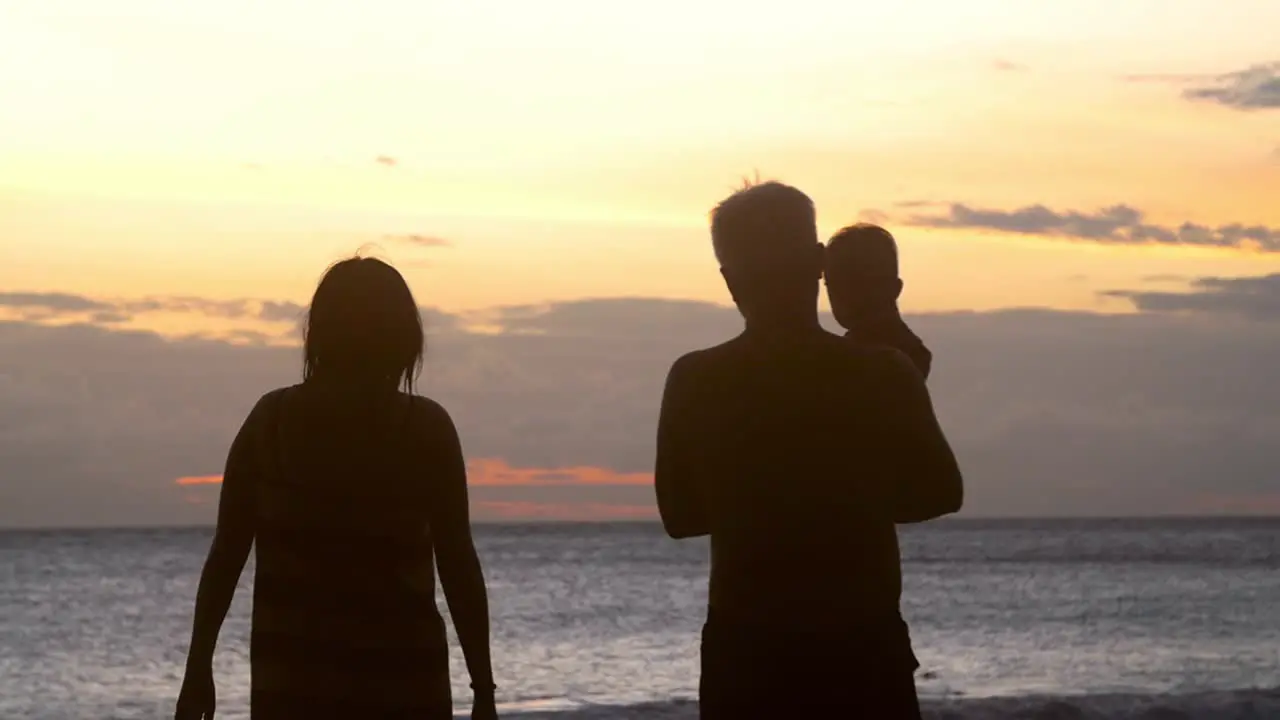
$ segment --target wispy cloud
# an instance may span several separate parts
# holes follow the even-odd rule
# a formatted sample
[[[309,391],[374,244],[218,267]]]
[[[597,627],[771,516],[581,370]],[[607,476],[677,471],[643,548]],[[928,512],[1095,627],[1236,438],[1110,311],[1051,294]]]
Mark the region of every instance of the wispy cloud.
[[[1213,102],[1233,109],[1248,110],[1280,109],[1280,61],[1252,66],[1243,70],[1216,76],[1206,84],[1186,89],[1182,95],[1190,100]]]
[[[55,292],[0,292],[0,307],[22,312],[37,312],[42,319],[86,320],[95,324],[108,325],[124,323],[139,315],[154,314],[188,314],[214,318],[240,320],[255,320],[272,323],[297,321],[306,308],[290,301],[267,301],[248,299],[219,300],[189,296],[148,297],[131,299],[93,298],[75,294]]]
[[[262,301],[257,314],[259,319],[270,322],[293,322],[299,320],[306,308],[296,303],[285,301]]]
[[[0,292],[0,307],[45,310],[55,312],[87,313],[114,310],[113,305],[79,295],[55,292]]]
[[[1190,222],[1174,226],[1146,223],[1144,212],[1128,205],[1118,204],[1092,212],[1071,210],[1057,211],[1040,204],[1009,210],[977,208],[962,203],[951,203],[943,213],[911,214],[902,220],[905,224],[920,227],[988,230],[1017,234],[1076,239],[1103,244],[1146,245],[1150,244],[1225,248],[1280,253],[1280,228],[1232,223],[1212,227]]]
[[[374,162],[385,167],[394,167],[398,166],[399,162],[397,158],[387,155],[379,155],[374,158]]]
[[[421,234],[394,234],[390,235],[385,235],[383,239],[387,241],[406,244],[424,248],[444,248],[453,247],[454,243],[448,239],[433,235]]]
[[[1027,66],[1007,59],[997,59],[992,62],[992,68],[998,71],[1005,72],[1017,72],[1027,70]]]

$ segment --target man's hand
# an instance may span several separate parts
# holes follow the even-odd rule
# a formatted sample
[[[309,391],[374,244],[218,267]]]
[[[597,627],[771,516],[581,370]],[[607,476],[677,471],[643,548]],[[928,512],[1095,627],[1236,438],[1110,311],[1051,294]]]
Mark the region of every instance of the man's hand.
[[[471,720],[497,720],[496,703],[495,698],[492,692],[487,693],[478,693],[473,702],[473,707],[471,713]]]
[[[211,663],[187,668],[177,702],[175,720],[213,720],[216,706],[216,694]]]

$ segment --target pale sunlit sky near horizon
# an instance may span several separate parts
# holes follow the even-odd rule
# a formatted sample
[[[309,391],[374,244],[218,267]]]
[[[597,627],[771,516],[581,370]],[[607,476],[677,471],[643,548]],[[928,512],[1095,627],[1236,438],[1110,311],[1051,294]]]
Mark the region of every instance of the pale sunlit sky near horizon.
[[[192,293],[210,297],[285,296],[302,302],[323,265],[372,241],[395,260],[430,259],[431,268],[407,267],[423,302],[453,309],[611,293],[725,299],[704,241],[706,211],[743,176],[756,172],[797,184],[816,198],[825,231],[897,202],[927,200],[1009,209],[1035,204],[1087,212],[1124,202],[1158,222],[1280,224],[1276,118],[1182,98],[1187,82],[1127,81],[1126,77],[1221,75],[1271,60],[1280,6],[1272,2],[1009,2],[797,3],[659,2],[629,11],[594,2],[196,2],[51,0],[0,4],[0,164],[6,255],[0,279],[4,287],[107,295]],[[1280,266],[1272,257],[1228,251],[1080,247],[1053,240],[903,229],[910,308],[1091,305],[1095,283],[1122,284],[1155,273],[1232,274]],[[430,251],[386,240],[401,233],[444,237],[453,247]],[[1067,279],[1078,273],[1097,278],[1085,286]],[[972,274],[991,274],[999,280],[974,284]]]
[[[235,312],[143,309],[143,300],[179,297],[217,304],[243,299],[304,304],[324,266],[369,244],[401,267],[422,303],[453,317],[505,306],[622,297],[728,302],[707,241],[706,212],[748,175],[794,183],[815,198],[824,234],[862,217],[882,220],[901,240],[908,313],[1033,308],[1113,313],[1151,310],[1150,292],[1194,292],[1193,278],[1260,278],[1280,271],[1280,3],[1270,0],[1010,0],[758,3],[662,0],[635,6],[580,0],[431,2],[255,0],[0,0],[0,321],[43,327],[78,321],[124,338],[126,330],[156,330],[169,337],[199,332],[256,344],[293,341],[289,325]],[[579,456],[526,457],[525,467],[610,467],[621,474],[647,470],[643,463]],[[174,465],[166,478],[217,473],[216,462]],[[497,438],[482,454],[518,462]],[[635,412],[646,421],[654,398]]]

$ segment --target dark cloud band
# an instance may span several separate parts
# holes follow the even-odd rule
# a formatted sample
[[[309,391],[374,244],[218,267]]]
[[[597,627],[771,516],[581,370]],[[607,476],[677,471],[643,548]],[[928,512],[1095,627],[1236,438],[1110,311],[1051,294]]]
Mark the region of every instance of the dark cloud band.
[[[1116,315],[1032,310],[914,315],[907,319],[936,353],[930,393],[969,478],[969,509],[978,514],[1021,515],[1191,513],[1213,510],[1195,504],[1207,494],[1240,499],[1280,496],[1277,478],[1280,390],[1268,371],[1280,362],[1280,322],[1216,323],[1221,306],[1198,313],[1148,312]],[[297,349],[158,336],[81,324],[49,327],[33,322],[0,322],[0,343],[6,360],[0,374],[0,456],[5,459],[5,481],[0,484],[0,524],[167,523],[211,520],[215,504],[187,505],[173,478],[220,471],[229,441],[261,393],[299,378]],[[650,472],[657,410],[667,369],[679,354],[733,337],[742,327],[736,310],[714,304],[643,298],[612,298],[493,310],[483,332],[466,331],[471,318],[442,315],[458,329],[432,338],[421,388],[451,409],[469,458],[496,458],[520,468],[594,467],[627,474]],[[599,494],[582,484],[570,487],[486,488],[485,502],[647,503],[652,495],[637,485],[633,495]],[[1182,303],[1275,291],[1275,278],[1206,278],[1189,285]]]
[[[1225,316],[1264,321],[1280,321],[1280,273],[1253,277],[1204,277],[1191,280],[1186,291],[1118,290],[1103,291],[1102,296],[1126,299],[1137,309],[1146,312],[1176,312],[1218,316]]]

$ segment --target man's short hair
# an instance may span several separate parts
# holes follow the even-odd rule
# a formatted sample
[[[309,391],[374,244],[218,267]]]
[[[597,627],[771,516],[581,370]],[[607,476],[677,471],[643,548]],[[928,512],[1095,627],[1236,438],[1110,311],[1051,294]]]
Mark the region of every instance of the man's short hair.
[[[711,232],[714,252],[721,266],[728,268],[766,267],[776,261],[800,256],[818,244],[814,203],[806,194],[794,187],[773,180],[761,183],[747,183],[739,190],[718,204],[711,212]]]
[[[898,255],[896,241],[890,232],[881,226],[869,223],[857,223],[839,230],[827,243],[827,251],[830,264],[836,264],[852,261],[863,267],[870,265],[875,270],[898,275]]]

